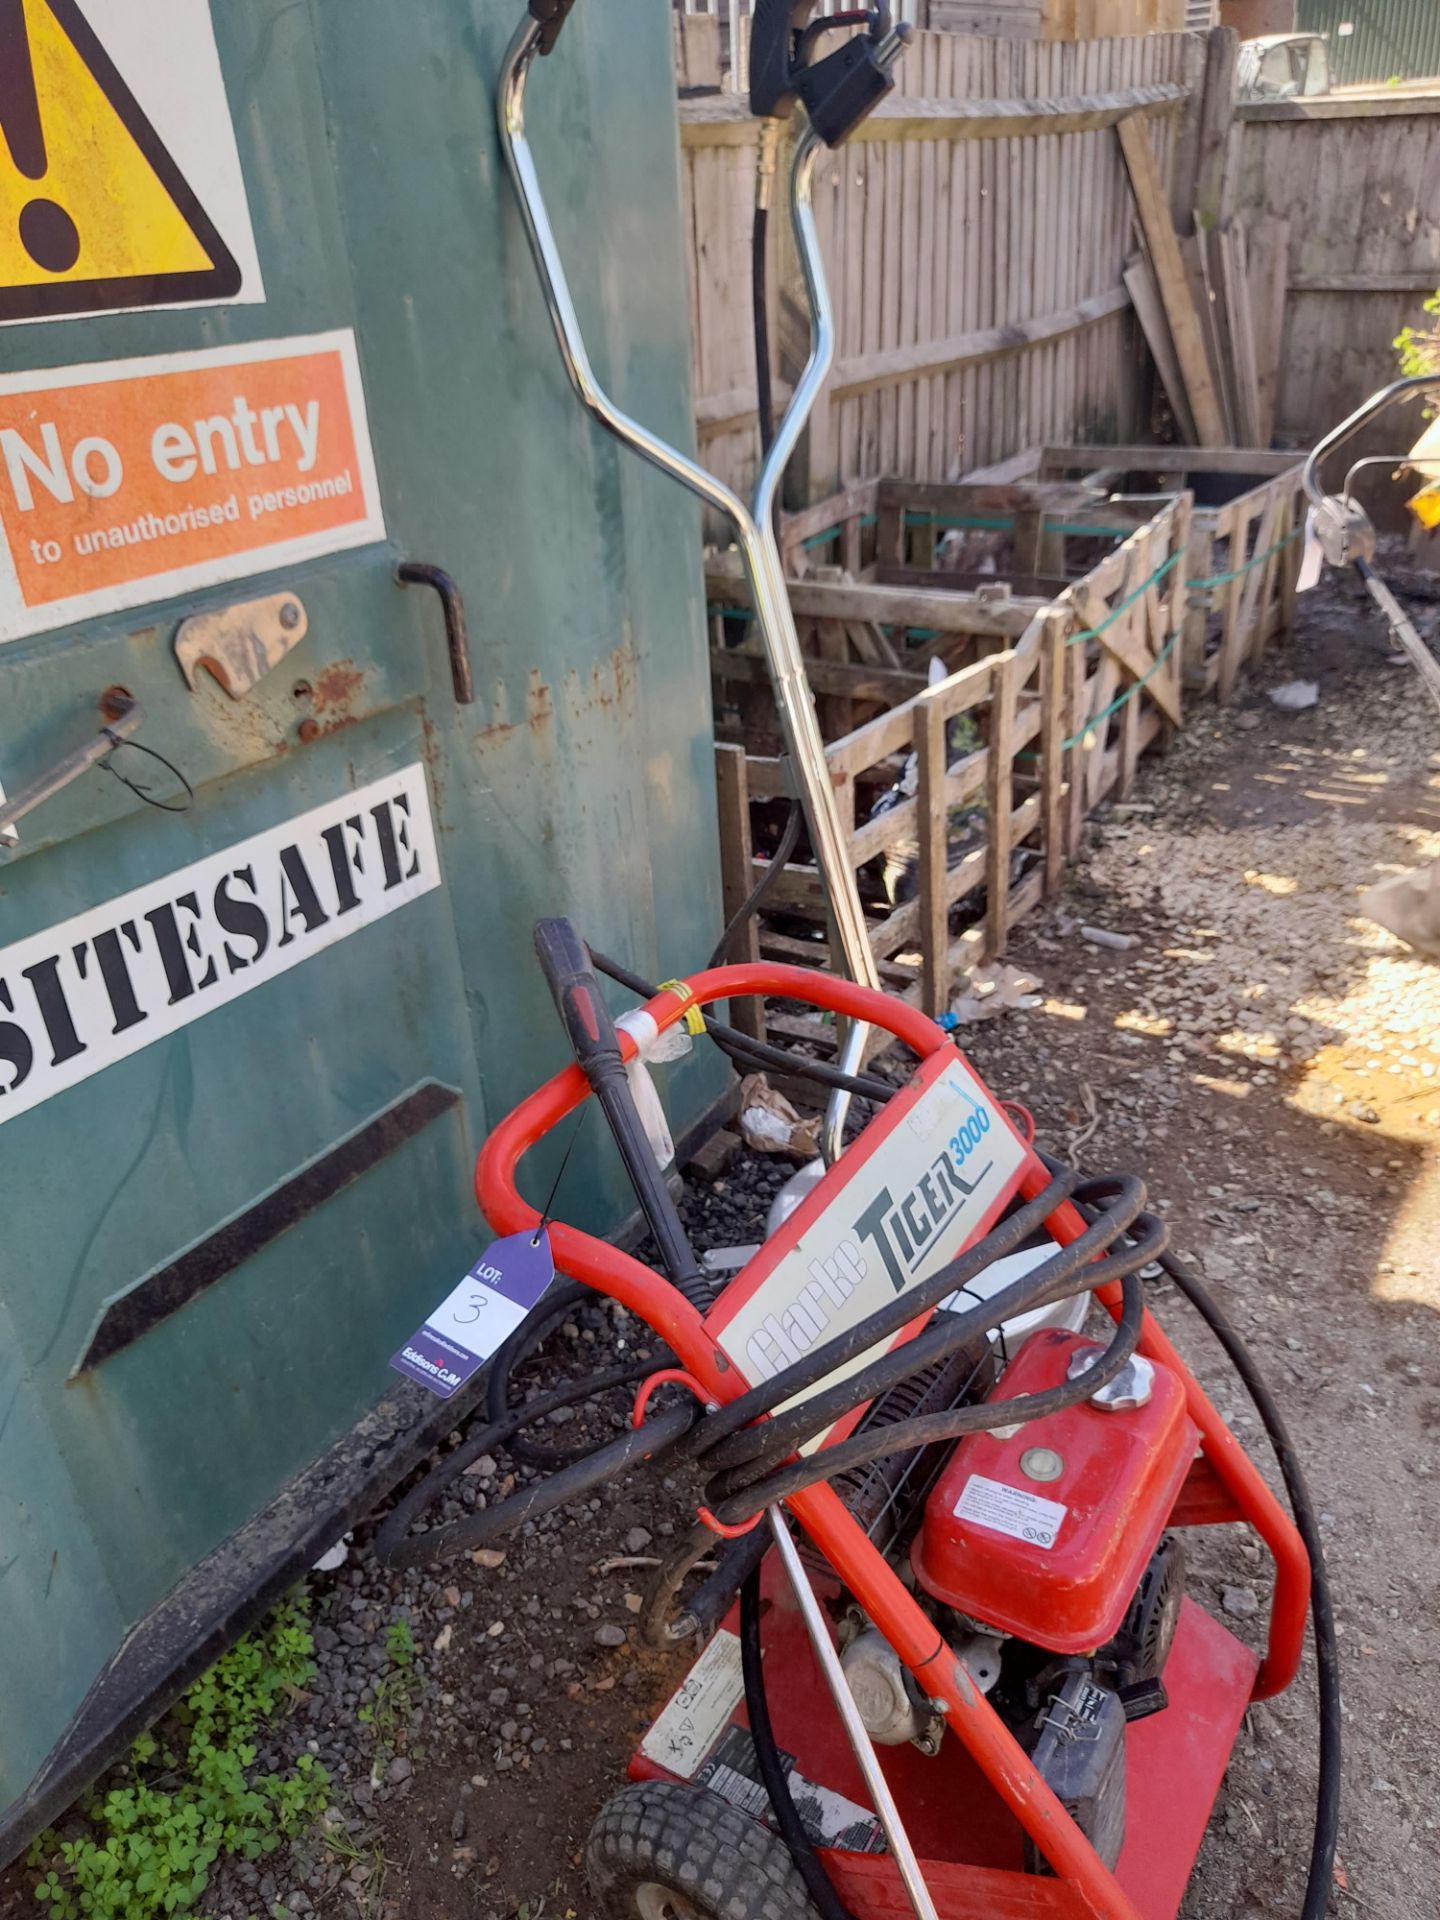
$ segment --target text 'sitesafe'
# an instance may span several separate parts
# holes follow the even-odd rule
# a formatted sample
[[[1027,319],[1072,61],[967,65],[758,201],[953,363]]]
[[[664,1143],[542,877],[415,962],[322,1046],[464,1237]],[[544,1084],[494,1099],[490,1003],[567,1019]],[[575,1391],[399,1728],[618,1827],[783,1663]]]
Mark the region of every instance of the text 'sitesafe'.
[[[442,884],[424,769],[418,762],[0,950],[0,1126],[317,955]]]

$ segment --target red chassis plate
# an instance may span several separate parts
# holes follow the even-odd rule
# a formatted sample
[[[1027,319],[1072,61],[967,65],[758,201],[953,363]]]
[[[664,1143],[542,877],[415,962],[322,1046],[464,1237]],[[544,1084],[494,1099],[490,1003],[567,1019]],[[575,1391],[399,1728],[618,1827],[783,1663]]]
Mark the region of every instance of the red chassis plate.
[[[706,1321],[708,1330],[752,1386],[776,1374],[939,1271],[994,1224],[1030,1168],[1043,1169],[995,1100],[957,1050],[946,1047],[922,1063],[910,1085],[888,1103],[786,1223],[728,1286]],[[832,1426],[823,1440],[842,1439],[863,1415],[863,1406]],[[874,1357],[874,1350],[828,1376],[827,1385],[847,1377]],[[889,1344],[897,1345],[920,1331],[926,1318],[918,1317]]]
[[[1258,1663],[1254,1655],[1192,1601],[1186,1600],[1165,1675],[1169,1708],[1127,1729],[1127,1838],[1115,1875],[1145,1920],[1175,1920],[1250,1694]],[[877,1749],[916,1851],[926,1866],[942,1920],[1007,1920],[1083,1912],[1059,1881],[1024,1875],[1021,1829],[956,1738],[947,1736],[938,1755],[929,1759],[909,1745]],[[834,1805],[868,1809],[869,1801],[791,1594],[772,1555],[764,1566],[765,1611],[762,1629],[768,1695],[777,1743],[795,1761],[794,1774],[827,1794]],[[685,1682],[632,1759],[630,1777],[699,1779],[754,1809],[758,1801],[716,1762],[735,1747],[730,1729],[748,1726],[739,1688],[738,1653],[733,1647],[708,1698],[690,1715],[674,1712],[687,1691]],[[825,1857],[858,1920],[911,1920],[897,1874],[885,1854],[825,1850]],[[697,1734],[671,1768],[651,1757],[667,1746],[655,1733],[682,1722]],[[721,1632],[738,1628],[738,1609]]]

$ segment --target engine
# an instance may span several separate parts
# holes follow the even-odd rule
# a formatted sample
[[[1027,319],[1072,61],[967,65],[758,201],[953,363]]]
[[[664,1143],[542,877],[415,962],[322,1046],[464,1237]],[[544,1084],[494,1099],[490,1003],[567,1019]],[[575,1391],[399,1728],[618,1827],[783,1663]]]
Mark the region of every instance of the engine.
[[[1137,1355],[1091,1398],[1046,1417],[965,1437],[939,1462],[921,1455],[883,1463],[884,1499],[872,1483],[843,1489],[861,1520],[880,1519],[876,1543],[908,1557],[917,1591],[928,1600],[943,1633],[1106,1863],[1113,1865],[1124,1839],[1125,1725],[1166,1705],[1162,1675],[1184,1596],[1183,1555],[1164,1528],[1200,1439],[1176,1376]],[[856,1612],[842,1627],[842,1661],[866,1726],[876,1741],[937,1751],[944,1727],[877,1629]],[[1042,1392],[1083,1375],[1102,1349],[1079,1333],[1050,1326],[1032,1334],[994,1385],[994,1370],[977,1354],[963,1383],[966,1397],[1001,1401]],[[927,1383],[927,1398],[956,1393],[958,1378]]]

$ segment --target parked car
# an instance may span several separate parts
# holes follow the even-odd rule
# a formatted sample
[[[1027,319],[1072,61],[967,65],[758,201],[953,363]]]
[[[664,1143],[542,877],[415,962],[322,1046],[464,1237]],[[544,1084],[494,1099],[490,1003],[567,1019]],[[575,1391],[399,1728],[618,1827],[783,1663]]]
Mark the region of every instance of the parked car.
[[[1322,34],[1300,32],[1262,36],[1240,43],[1237,72],[1237,92],[1240,99],[1271,100],[1312,97],[1329,93],[1331,87],[1327,41]]]

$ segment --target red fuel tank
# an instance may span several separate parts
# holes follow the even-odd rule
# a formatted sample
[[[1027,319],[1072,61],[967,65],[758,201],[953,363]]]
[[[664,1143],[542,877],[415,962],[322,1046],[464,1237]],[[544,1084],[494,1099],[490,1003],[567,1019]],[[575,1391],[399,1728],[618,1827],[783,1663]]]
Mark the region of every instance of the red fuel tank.
[[[1007,1438],[984,1432],[962,1439],[927,1500],[923,1526],[912,1548],[913,1571],[927,1593],[977,1620],[1060,1654],[1090,1652],[1117,1633],[1197,1450],[1199,1432],[1187,1414],[1181,1381],[1161,1365],[1144,1362],[1151,1370],[1146,1404],[1108,1410],[1087,1401],[1025,1425]],[[1051,1328],[1033,1335],[1006,1371],[996,1401],[1054,1388],[1066,1381],[1073,1355],[1101,1350],[1094,1340]]]

